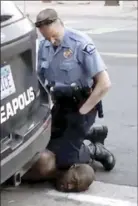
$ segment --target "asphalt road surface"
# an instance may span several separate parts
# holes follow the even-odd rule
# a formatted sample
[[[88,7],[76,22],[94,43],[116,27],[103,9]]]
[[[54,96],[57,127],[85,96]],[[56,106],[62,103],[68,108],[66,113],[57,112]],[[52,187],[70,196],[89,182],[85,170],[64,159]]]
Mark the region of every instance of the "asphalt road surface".
[[[64,19],[66,24],[74,28],[82,30],[88,33],[92,38],[108,67],[108,71],[112,82],[112,88],[108,94],[104,99],[104,108],[105,118],[101,120],[97,119],[97,124],[107,124],[109,128],[109,135],[105,144],[114,154],[117,161],[115,169],[110,172],[105,172],[102,167],[98,166],[96,174],[96,180],[98,181],[93,184],[88,192],[78,195],[73,196],[73,195],[68,196],[65,194],[57,193],[48,185],[46,183],[33,186],[28,186],[22,185],[18,188],[13,188],[7,189],[2,192],[2,197],[1,202],[2,206],[40,206],[49,205],[60,206],[64,205],[69,206],[75,206],[79,205],[84,206],[136,206],[136,193],[137,179],[137,44],[136,21],[132,19],[107,18],[105,17],[100,18],[95,16],[91,16],[92,18],[80,16],[74,19],[66,16]]]

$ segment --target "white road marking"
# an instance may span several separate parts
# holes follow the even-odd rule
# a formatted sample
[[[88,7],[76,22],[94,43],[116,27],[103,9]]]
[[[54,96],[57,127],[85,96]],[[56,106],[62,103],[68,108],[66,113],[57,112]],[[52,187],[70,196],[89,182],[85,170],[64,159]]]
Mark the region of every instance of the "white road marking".
[[[82,31],[88,34],[98,34],[109,33],[118,31],[125,30],[125,28],[116,28],[112,27],[114,28],[108,27],[102,27],[104,28],[99,27],[101,28],[89,29]],[[68,23],[71,27],[72,24],[81,23],[81,20],[66,20],[64,21],[65,25],[68,25]],[[86,24],[85,20],[83,23]]]
[[[123,53],[114,53],[104,52],[100,52],[101,55],[108,56],[120,57],[123,58],[121,57],[126,58],[137,58],[138,56],[137,54]]]
[[[95,28],[91,29],[83,30],[82,31],[88,34],[94,34],[92,35],[101,34],[115,32],[120,31],[124,31],[128,28],[123,27],[119,28],[118,26],[118,28],[114,27],[113,28],[111,24],[111,27],[103,27]],[[66,20],[64,21],[65,25],[70,25],[69,27],[73,28],[71,27],[75,24],[82,24],[82,22],[81,18],[80,20]],[[85,21],[83,21],[84,24],[87,24],[87,22]],[[135,25],[134,29],[135,28],[134,30],[138,29],[137,28]],[[133,28],[133,25],[132,26]]]
[[[65,25],[70,24],[74,24],[79,22],[80,21],[72,20],[65,20],[64,23]]]
[[[86,30],[85,33],[92,34],[99,34],[108,33],[122,30],[119,28],[109,28],[103,27],[105,28],[101,28]]]
[[[125,53],[119,53],[105,52],[99,52],[101,55],[106,56],[118,57],[123,58],[138,58],[138,55],[137,54]],[[38,38],[36,41],[36,56],[38,54],[39,42]],[[36,69],[37,67],[37,57],[36,59]]]
[[[100,34],[114,32],[119,31],[124,29],[118,28],[109,28],[103,27],[105,28],[101,28],[93,29],[84,30],[82,31],[88,34]],[[72,24],[80,23],[82,21],[77,20],[79,21],[75,20],[68,20],[64,21],[65,25],[69,25],[67,24],[71,25],[69,26],[70,28]],[[85,21],[84,24],[86,23]]]
[[[69,200],[72,200],[81,202],[97,204],[102,206],[131,206],[137,206],[137,204],[129,201],[125,201],[118,199],[109,198],[105,197],[95,196],[86,194],[78,193],[68,193],[70,194],[62,193],[58,192],[54,190],[50,190],[52,191],[48,191],[47,194],[53,197],[56,197],[65,198]]]
[[[56,191],[53,189],[48,191],[47,190],[45,194],[52,198],[62,198],[68,200],[76,201],[80,201],[82,203],[96,204],[98,206],[137,206],[137,187],[133,187],[121,185],[110,184],[97,181],[95,181],[90,187],[88,191],[80,193],[64,193]]]

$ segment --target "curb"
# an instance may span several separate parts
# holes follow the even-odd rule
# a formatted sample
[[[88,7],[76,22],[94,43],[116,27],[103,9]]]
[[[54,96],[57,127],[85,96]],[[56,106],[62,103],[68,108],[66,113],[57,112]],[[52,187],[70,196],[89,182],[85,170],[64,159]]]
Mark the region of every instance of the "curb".
[[[71,5],[75,5],[73,4],[77,5],[75,4],[85,5],[86,3],[86,5],[91,3],[91,0],[87,1],[83,1],[85,2],[81,1],[70,2],[64,1],[57,1],[57,4],[70,4],[71,2]]]

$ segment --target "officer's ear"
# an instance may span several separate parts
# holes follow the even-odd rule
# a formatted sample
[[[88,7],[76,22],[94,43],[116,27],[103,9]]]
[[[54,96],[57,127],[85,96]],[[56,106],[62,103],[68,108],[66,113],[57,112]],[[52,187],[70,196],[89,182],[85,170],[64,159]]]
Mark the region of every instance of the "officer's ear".
[[[71,169],[76,168],[76,164],[74,164],[69,168]]]
[[[79,164],[74,164],[69,168],[72,169],[76,168],[80,166]]]

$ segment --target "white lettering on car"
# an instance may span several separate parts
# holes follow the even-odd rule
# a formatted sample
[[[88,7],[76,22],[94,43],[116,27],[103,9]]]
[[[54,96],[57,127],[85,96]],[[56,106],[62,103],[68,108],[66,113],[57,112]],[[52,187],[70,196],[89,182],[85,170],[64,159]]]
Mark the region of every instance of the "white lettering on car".
[[[6,105],[2,105],[1,108],[1,124],[5,122],[11,117],[12,117],[17,114],[17,112],[22,110],[26,108],[25,107],[29,105],[33,100],[34,102],[35,96],[34,92],[33,87],[30,87],[27,91],[21,94],[16,98],[12,99],[12,101],[11,102],[7,102]]]

